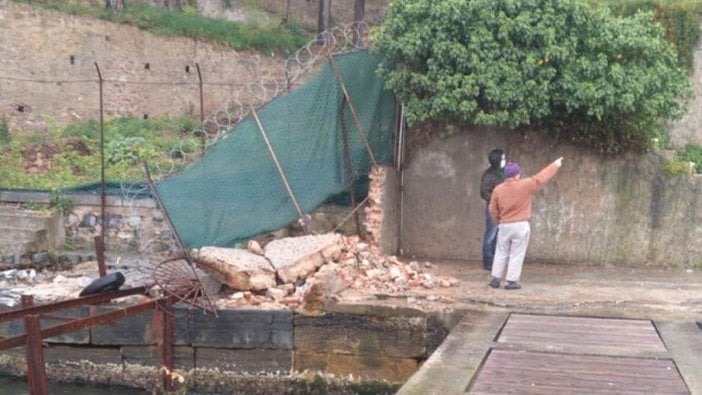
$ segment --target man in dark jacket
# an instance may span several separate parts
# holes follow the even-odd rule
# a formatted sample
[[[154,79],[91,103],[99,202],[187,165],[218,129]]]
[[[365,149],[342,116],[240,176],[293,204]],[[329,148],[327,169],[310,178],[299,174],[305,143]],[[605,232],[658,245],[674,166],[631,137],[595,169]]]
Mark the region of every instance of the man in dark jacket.
[[[482,248],[483,266],[485,270],[491,271],[496,248],[497,234],[498,229],[497,225],[491,217],[488,208],[492,193],[495,187],[504,180],[503,168],[506,162],[506,157],[503,151],[499,149],[493,149],[488,155],[488,159],[490,167],[482,174],[480,191],[482,199],[486,202],[485,209],[485,229]]]

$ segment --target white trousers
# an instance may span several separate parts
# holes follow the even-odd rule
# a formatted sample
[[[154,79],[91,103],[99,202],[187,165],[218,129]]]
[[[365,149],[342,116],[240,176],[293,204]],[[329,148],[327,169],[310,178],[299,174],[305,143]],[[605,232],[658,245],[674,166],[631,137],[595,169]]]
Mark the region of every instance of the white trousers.
[[[506,281],[516,282],[520,279],[523,263],[527,249],[530,233],[530,226],[528,221],[521,221],[517,222],[498,224],[498,230],[497,245],[492,268],[492,276],[500,279],[504,278],[505,273],[505,269],[507,269]]]

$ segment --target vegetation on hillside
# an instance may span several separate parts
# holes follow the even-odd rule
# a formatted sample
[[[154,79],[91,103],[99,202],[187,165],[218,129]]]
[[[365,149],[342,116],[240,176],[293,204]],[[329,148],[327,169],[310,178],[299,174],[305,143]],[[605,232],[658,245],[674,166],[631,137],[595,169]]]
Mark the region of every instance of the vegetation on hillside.
[[[589,0],[515,0],[503,1],[481,0],[447,0],[439,2],[428,0],[405,0],[394,3],[376,40],[376,47],[387,59],[379,71],[388,85],[404,103],[409,122],[439,120],[510,128],[533,127],[547,130],[562,138],[579,141],[606,153],[648,148],[655,139],[661,140],[665,132],[664,123],[681,115],[692,92],[687,70],[679,64],[676,49],[665,37],[665,29],[655,21],[653,12],[638,12],[631,16],[619,17],[605,6],[593,6]]]
[[[642,11],[653,12],[653,20],[659,23],[664,27],[667,40],[675,45],[679,63],[688,69],[692,69],[694,53],[696,49],[700,34],[700,13],[702,13],[702,0],[598,0],[610,8],[618,16],[630,16]]]
[[[663,164],[663,170],[670,176],[675,176],[683,174],[689,174],[693,173],[702,174],[702,147],[695,144],[687,144],[684,149],[685,150],[675,152],[672,156],[666,159]]]
[[[19,189],[63,189],[100,180],[99,122],[91,120],[59,128],[51,125],[47,134],[13,134],[12,139],[5,142],[0,141],[0,178],[2,188]],[[169,168],[173,166],[184,166],[200,153],[200,141],[191,134],[196,124],[188,114],[177,118],[162,117],[145,120],[137,117],[123,117],[111,119],[105,123],[105,148],[106,180],[118,182],[143,181],[144,177],[142,163],[147,160],[151,166]]]
[[[173,36],[180,36],[225,44],[236,50],[253,50],[268,53],[274,52],[284,54],[292,53],[308,41],[306,33],[298,27],[290,24],[278,26],[265,26],[255,23],[240,23],[208,18],[198,14],[196,10],[187,7],[182,10],[171,10],[159,8],[146,4],[133,4],[128,1],[124,8],[118,11],[114,11],[103,8],[88,7],[68,4],[59,0],[12,0],[21,3],[25,3],[70,14],[91,16],[117,23],[129,24],[158,35]]]

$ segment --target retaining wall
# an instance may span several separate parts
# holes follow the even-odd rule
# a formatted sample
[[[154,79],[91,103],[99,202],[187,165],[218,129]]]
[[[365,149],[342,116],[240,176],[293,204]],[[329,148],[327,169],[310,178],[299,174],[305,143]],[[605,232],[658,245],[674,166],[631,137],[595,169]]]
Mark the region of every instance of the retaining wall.
[[[534,195],[531,224],[531,238],[526,260],[543,262],[678,266],[699,267],[702,262],[702,175],[668,176],[663,169],[664,158],[657,153],[629,154],[616,157],[605,157],[566,142],[558,143],[538,132],[521,133],[485,128],[466,129],[448,137],[442,137],[440,128],[434,127],[433,139],[422,139],[421,148],[410,144],[411,155],[405,167],[401,217],[400,248],[404,255],[433,258],[480,260],[484,221],[485,204],[480,197],[479,189],[482,172],[487,168],[487,152],[496,147],[506,151],[509,160],[520,162],[525,176],[533,175],[560,156],[565,157],[562,169],[552,181]],[[414,136],[422,134],[415,128]]]
[[[414,309],[364,306],[338,306],[335,310],[320,316],[302,316],[287,310],[219,310],[219,318],[181,307],[176,309],[174,360],[175,368],[188,379],[188,387],[230,393],[249,385],[245,375],[282,379],[306,370],[343,376],[350,375],[362,381],[384,380],[391,390],[415,373],[418,366],[441,342],[460,317],[458,313],[445,315],[429,314]],[[153,334],[158,325],[152,311],[128,317],[112,325],[105,325],[47,340],[45,352],[50,379],[101,382],[147,387],[156,385],[159,377],[153,369],[160,367],[160,354]],[[3,351],[0,357],[0,373],[24,374],[24,349],[17,348],[10,351]],[[116,309],[117,304],[73,309],[70,314],[76,317],[86,317],[92,308],[96,314]],[[23,333],[22,321],[14,321],[0,325],[0,336],[13,336]],[[42,319],[42,328],[59,323]],[[151,375],[141,376],[143,368],[151,368]],[[202,381],[209,374],[218,380]],[[96,366],[103,366],[103,375]]]
[[[146,251],[165,252],[173,248],[170,233],[162,212],[157,208],[154,200],[150,198],[142,199],[127,199],[117,196],[107,196],[106,201],[106,212],[105,221],[107,225],[105,245],[108,253],[138,253]],[[92,194],[67,194],[63,196],[74,202],[71,211],[65,214],[63,220],[65,243],[62,239],[64,254],[76,263],[84,259],[95,259],[89,255],[79,254],[71,254],[69,250],[84,251],[94,251],[94,237],[100,235],[102,225],[100,196]],[[348,216],[351,210],[348,206],[323,205],[309,215],[313,218],[310,227],[312,232],[321,234],[336,230],[341,233],[356,233],[355,222]],[[49,204],[51,195],[47,192],[31,192],[0,190],[0,203],[30,203]],[[294,225],[273,232],[260,235],[256,239],[263,244],[275,238],[300,235],[303,231]],[[363,222],[364,214],[361,209],[359,213]]]

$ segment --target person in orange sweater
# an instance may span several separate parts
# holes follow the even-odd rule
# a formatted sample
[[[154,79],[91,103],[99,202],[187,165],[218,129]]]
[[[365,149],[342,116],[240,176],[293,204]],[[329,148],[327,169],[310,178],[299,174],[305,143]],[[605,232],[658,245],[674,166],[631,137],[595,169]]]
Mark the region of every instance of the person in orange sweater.
[[[507,163],[504,168],[505,181],[494,189],[489,204],[489,213],[498,225],[498,231],[497,246],[491,272],[492,278],[489,285],[494,288],[498,288],[507,268],[505,290],[521,289],[519,281],[530,235],[531,201],[532,195],[548,181],[555,176],[562,164],[563,156],[550,164],[533,177],[521,179],[521,168],[517,163],[511,162]]]

